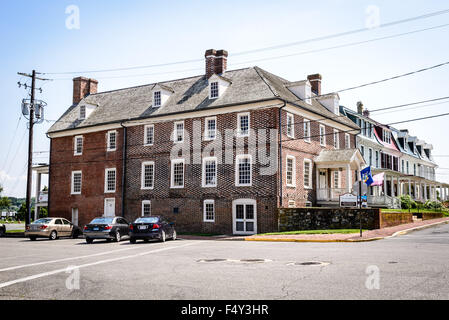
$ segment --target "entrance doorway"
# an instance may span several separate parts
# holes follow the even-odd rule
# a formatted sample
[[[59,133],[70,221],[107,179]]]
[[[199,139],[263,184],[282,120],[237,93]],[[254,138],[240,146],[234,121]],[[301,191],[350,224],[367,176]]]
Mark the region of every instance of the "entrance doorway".
[[[256,200],[250,199],[239,199],[233,201],[233,233],[236,234],[248,235],[257,233],[257,205]]]
[[[114,217],[115,215],[115,198],[107,198],[105,199],[104,212],[104,216],[107,217]]]

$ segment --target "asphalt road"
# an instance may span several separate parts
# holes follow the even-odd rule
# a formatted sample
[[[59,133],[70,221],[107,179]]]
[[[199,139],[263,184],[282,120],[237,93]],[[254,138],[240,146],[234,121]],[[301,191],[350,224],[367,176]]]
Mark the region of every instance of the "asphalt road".
[[[91,245],[86,245],[83,239],[41,240],[34,242],[25,239],[11,238],[0,238],[0,299],[239,299],[449,299],[449,224],[414,232],[407,235],[372,242],[356,243],[301,243],[183,240],[130,244],[127,240],[120,243],[95,242]],[[314,261],[325,262],[321,265],[307,265],[295,264]],[[68,270],[71,265],[77,268]]]

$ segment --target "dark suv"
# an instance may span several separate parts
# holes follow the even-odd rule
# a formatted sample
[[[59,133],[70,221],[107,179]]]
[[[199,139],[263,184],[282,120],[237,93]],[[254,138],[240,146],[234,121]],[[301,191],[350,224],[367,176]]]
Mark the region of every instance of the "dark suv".
[[[88,224],[84,228],[84,235],[87,243],[90,244],[92,243],[94,239],[105,239],[108,241],[113,241],[120,242],[123,237],[128,237],[129,233],[129,224],[124,218],[120,217],[99,217],[94,219]]]

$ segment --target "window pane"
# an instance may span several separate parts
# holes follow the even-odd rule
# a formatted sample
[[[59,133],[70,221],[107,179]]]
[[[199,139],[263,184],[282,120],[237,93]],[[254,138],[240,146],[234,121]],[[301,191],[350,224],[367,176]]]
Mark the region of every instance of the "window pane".
[[[146,144],[150,144],[149,145],[153,144],[154,136],[154,128],[153,126],[149,126],[147,127],[146,128]]]
[[[244,205],[236,205],[236,219],[244,219]]]
[[[159,91],[155,92],[154,93],[154,106],[160,106],[161,104],[161,92]]]
[[[218,97],[219,92],[218,91],[218,82],[212,82],[210,86],[211,94],[211,98],[215,98]]]
[[[205,220],[214,220],[214,204],[215,203],[209,202],[205,204]]]
[[[239,184],[250,184],[251,182],[251,166],[250,159],[248,158],[243,158],[238,160],[239,180]]]
[[[173,176],[174,186],[183,186],[184,180],[184,164],[182,163],[175,163],[174,166],[173,172]]]
[[[107,173],[107,177],[106,175],[107,181],[107,191],[115,191],[116,178],[116,174],[115,170],[108,170]]]
[[[206,135],[208,139],[214,139],[216,135],[216,120],[214,119],[210,119],[208,120],[207,121],[207,133]]]
[[[244,231],[244,223],[242,222],[236,222],[236,231]]]
[[[246,219],[254,219],[254,205],[246,205]]]
[[[287,184],[293,184],[293,159],[289,158],[287,160]]]
[[[205,173],[204,171],[205,177],[205,185],[216,185],[216,161],[214,160],[207,160],[205,163]]]
[[[241,115],[240,118],[240,134],[244,135],[248,134],[249,130],[249,116],[247,115]]]
[[[248,232],[254,231],[254,223],[252,222],[246,222],[246,231],[250,231]]]
[[[116,132],[110,132],[109,135],[109,149],[116,149]]]
[[[154,165],[152,164],[148,164],[144,166],[144,187],[147,188],[151,188],[153,187],[154,179]]]

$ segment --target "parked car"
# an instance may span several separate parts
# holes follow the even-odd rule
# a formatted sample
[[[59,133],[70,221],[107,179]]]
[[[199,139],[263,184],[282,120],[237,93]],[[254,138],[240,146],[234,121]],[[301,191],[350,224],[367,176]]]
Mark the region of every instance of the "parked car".
[[[113,240],[119,243],[123,237],[129,236],[129,224],[124,218],[120,217],[97,217],[84,227],[84,232],[86,243],[91,244],[94,239],[105,239],[109,241]]]
[[[149,241],[151,239],[157,239],[161,241],[161,242],[165,242],[167,238],[171,238],[172,240],[176,240],[177,235],[174,226],[174,222],[168,222],[164,217],[160,216],[148,216],[146,217],[141,217],[135,220],[130,226],[130,243],[135,243],[137,239],[141,239],[145,241]]]
[[[5,236],[6,232],[6,226],[4,224],[0,224],[0,237],[1,237]]]
[[[25,231],[25,237],[31,238],[29,239],[33,241],[37,238],[48,238],[52,240],[58,239],[60,237],[69,237],[76,238],[83,233],[80,228],[64,218],[41,218],[28,225]]]

